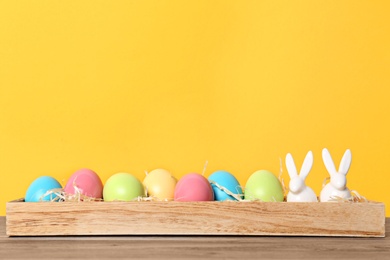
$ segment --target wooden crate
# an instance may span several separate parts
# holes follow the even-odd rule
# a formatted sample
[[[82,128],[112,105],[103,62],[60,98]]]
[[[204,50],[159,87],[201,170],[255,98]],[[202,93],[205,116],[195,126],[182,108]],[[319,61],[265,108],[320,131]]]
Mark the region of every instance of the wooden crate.
[[[273,236],[341,236],[364,237],[385,237],[385,208],[383,203],[373,202],[356,203],[346,202],[317,203],[263,202],[78,202],[50,202],[28,203],[19,200],[7,203],[6,227],[8,236],[45,236],[80,235],[226,235]]]

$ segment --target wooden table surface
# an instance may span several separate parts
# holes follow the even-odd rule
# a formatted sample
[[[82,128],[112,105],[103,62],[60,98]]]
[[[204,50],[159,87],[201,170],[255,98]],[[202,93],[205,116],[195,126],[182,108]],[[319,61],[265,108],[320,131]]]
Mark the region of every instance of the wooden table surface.
[[[162,259],[202,259],[206,258],[213,259],[251,259],[255,258],[270,259],[380,259],[390,259],[390,219],[386,218],[386,238],[380,238],[300,237],[277,237],[217,236],[105,236],[63,237],[6,237],[5,217],[0,217],[0,259],[107,259],[111,258]]]

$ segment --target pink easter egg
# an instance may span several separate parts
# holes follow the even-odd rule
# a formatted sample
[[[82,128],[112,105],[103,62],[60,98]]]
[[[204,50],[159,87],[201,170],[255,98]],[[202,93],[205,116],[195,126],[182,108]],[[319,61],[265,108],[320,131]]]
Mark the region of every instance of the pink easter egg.
[[[102,198],[103,186],[102,182],[98,175],[93,171],[89,169],[80,169],[73,174],[68,181],[64,189],[65,192],[71,194],[75,194],[75,186],[80,192],[80,193],[89,197],[98,198]]]
[[[208,180],[203,176],[197,173],[189,173],[181,178],[178,182],[175,189],[174,198],[175,201],[214,201],[214,195],[213,190]]]

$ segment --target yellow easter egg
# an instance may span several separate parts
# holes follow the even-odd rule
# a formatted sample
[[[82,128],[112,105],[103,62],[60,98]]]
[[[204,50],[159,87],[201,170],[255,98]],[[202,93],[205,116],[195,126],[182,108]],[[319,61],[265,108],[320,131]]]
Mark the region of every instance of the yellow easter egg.
[[[154,198],[158,200],[173,200],[175,188],[177,181],[171,174],[169,171],[162,169],[155,169],[147,174],[147,175],[144,179],[143,184],[145,188],[145,195]]]

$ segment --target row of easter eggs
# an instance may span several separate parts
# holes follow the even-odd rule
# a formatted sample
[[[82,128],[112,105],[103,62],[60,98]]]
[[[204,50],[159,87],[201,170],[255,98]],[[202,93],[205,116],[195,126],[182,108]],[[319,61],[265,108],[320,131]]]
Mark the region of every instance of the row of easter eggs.
[[[190,173],[185,175],[178,181],[169,171],[162,169],[157,169],[152,171],[147,174],[142,183],[134,176],[128,173],[117,173],[108,178],[104,186],[98,175],[93,171],[89,169],[82,169],[75,172],[68,180],[63,190],[66,194],[75,194],[78,192],[86,196],[107,201],[131,201],[141,197],[151,197],[157,200],[196,201],[210,201],[239,200],[284,201],[284,190],[278,178],[272,173],[266,170],[260,170],[253,173],[246,182],[245,190],[243,191],[238,181],[231,173],[222,170],[214,172],[207,178],[200,174],[196,173]],[[53,189],[63,189],[59,182],[50,176],[42,176],[32,182],[27,190],[25,197],[25,202],[53,201],[53,194],[45,195]]]

